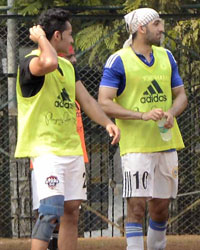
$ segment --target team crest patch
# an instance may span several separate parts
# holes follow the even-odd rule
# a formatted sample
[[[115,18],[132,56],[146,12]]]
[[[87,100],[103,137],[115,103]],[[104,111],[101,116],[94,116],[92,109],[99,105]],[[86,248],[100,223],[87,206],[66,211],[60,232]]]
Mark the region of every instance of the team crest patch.
[[[58,178],[55,176],[50,176],[46,178],[45,184],[47,184],[50,189],[54,189],[59,182]]]
[[[172,176],[175,178],[177,178],[178,174],[178,167],[174,167],[172,170]]]

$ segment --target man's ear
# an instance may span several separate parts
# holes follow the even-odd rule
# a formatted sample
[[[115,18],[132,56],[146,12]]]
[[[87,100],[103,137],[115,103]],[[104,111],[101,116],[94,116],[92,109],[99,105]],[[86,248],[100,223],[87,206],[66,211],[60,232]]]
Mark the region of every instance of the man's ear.
[[[60,40],[61,36],[61,35],[60,31],[55,31],[53,35],[56,40]]]
[[[138,28],[138,32],[143,34],[146,33],[146,27],[144,26],[139,26]]]

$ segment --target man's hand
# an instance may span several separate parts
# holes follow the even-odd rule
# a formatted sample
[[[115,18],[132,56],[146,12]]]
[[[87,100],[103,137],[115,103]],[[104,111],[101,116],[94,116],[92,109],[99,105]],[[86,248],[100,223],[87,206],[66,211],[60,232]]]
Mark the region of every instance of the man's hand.
[[[43,37],[47,38],[46,37],[46,35],[44,31],[40,25],[36,25],[38,26],[33,26],[33,27],[29,29],[30,35],[29,37],[33,42],[38,43],[40,38]]]
[[[162,118],[164,115],[164,111],[161,109],[152,109],[151,111],[143,113],[142,118],[142,120],[146,121],[150,120],[157,121],[161,119],[162,119]]]
[[[114,124],[108,124],[106,127],[107,132],[108,132],[110,137],[113,137],[111,144],[113,145],[118,143],[120,139],[120,131],[118,127],[113,123]]]
[[[164,117],[166,118],[166,122],[164,126],[165,128],[169,128],[168,129],[173,127],[174,122],[174,118],[173,114],[169,111],[165,112],[164,113]]]

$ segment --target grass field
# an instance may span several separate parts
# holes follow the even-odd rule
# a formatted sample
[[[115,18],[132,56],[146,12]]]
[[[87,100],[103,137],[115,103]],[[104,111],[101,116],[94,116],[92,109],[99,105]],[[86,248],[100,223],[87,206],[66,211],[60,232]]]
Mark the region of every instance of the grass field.
[[[117,237],[111,238],[104,237],[100,238],[80,238],[78,241],[78,249],[76,250],[125,250],[126,248],[126,242],[125,238],[121,237]],[[200,235],[190,236],[192,235],[187,235],[183,236],[167,236],[168,240],[168,242],[166,250],[199,250],[200,248]],[[0,238],[0,250],[30,250],[30,246],[31,242],[30,239],[4,239]],[[145,250],[146,248],[146,238],[145,240]]]

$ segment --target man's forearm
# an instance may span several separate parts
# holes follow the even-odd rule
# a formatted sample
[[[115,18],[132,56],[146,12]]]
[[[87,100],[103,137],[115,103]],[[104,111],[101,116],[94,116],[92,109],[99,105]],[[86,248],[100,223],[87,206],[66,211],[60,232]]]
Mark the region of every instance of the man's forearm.
[[[109,123],[113,123],[112,122],[108,116],[106,114],[101,107],[94,98],[90,98],[82,107],[87,116],[96,123],[104,127],[106,127]]]
[[[170,111],[174,117],[176,117],[180,115],[185,109],[187,107],[187,103],[188,103],[186,95],[183,93],[179,95],[174,99],[172,107],[169,109],[169,113]]]
[[[107,100],[103,103],[99,102],[101,106],[104,111],[109,117],[114,118],[126,120],[141,120],[142,118],[143,113],[141,112],[134,111],[126,109],[122,107],[116,103],[111,100]]]

